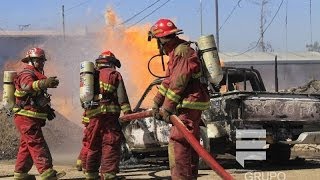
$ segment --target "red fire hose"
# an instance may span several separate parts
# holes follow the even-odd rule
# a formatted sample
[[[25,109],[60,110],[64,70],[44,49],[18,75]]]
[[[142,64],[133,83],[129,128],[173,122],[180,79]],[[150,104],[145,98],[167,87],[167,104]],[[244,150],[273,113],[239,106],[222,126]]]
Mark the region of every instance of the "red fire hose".
[[[183,134],[186,139],[194,149],[205,161],[211,168],[213,170],[222,178],[226,180],[232,180],[233,178],[224,168],[220,166],[217,162],[200,144],[190,131],[186,128],[182,122],[176,115],[173,115],[169,117],[173,125],[176,126],[179,131]],[[120,117],[120,120],[125,121],[130,121],[143,118],[150,117],[152,116],[152,111],[150,110],[146,111],[135,113],[130,114]]]

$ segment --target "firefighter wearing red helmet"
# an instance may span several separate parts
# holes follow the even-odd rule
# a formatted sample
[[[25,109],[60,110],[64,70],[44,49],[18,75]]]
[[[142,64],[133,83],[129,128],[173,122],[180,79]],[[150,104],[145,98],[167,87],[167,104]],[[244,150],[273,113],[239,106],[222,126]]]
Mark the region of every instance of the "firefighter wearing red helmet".
[[[41,128],[45,125],[46,119],[51,120],[55,118],[54,110],[50,107],[50,95],[46,93],[48,88],[57,88],[59,82],[56,77],[51,77],[47,78],[44,74],[44,65],[47,59],[46,59],[44,50],[40,48],[32,48],[26,52],[26,57],[21,60],[23,62],[27,64],[22,71],[15,77],[14,84],[16,89],[14,94],[16,98],[16,104],[12,111],[15,113],[14,122],[20,134],[20,146],[18,151],[14,174],[14,179],[36,179],[31,175],[27,175],[34,163],[42,179],[55,179],[59,174],[53,168],[51,153],[45,140]]]
[[[199,141],[200,134],[200,125],[202,111],[209,108],[209,97],[206,85],[200,82],[201,73],[201,64],[196,51],[190,47],[190,43],[180,39],[177,35],[182,33],[170,19],[159,19],[151,28],[149,34],[149,38],[156,38],[163,53],[169,56],[168,67],[166,73],[166,77],[158,88],[158,92],[154,98],[153,115],[156,119],[162,119],[169,123],[170,123],[170,115],[175,114],[179,117],[184,124],[193,134]],[[199,158],[197,154],[176,127],[172,126],[170,133],[169,146],[168,150],[170,167],[172,179],[193,179],[197,177],[198,173],[198,164]],[[159,115],[159,110],[160,106],[163,111],[163,116]]]
[[[86,157],[82,157],[82,161],[86,174],[86,179],[97,179],[99,175],[99,166],[102,179],[115,179],[116,175],[119,171],[119,167],[121,151],[121,144],[124,137],[121,130],[121,125],[118,119],[121,111],[125,114],[131,113],[131,108],[122,76],[116,69],[122,67],[120,62],[111,51],[103,51],[96,60],[96,66],[98,77],[98,83],[94,83],[99,85],[98,91],[94,99],[97,105],[85,110],[84,118],[88,123],[85,136],[88,141],[88,149]]]

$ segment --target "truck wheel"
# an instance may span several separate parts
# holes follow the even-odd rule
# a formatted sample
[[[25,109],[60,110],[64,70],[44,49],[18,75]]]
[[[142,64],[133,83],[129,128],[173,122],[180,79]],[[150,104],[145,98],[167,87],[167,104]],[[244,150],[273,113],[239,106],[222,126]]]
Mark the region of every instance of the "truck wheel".
[[[267,161],[271,163],[281,163],[286,162],[290,159],[291,151],[291,146],[286,144],[270,144],[268,149],[267,150]]]

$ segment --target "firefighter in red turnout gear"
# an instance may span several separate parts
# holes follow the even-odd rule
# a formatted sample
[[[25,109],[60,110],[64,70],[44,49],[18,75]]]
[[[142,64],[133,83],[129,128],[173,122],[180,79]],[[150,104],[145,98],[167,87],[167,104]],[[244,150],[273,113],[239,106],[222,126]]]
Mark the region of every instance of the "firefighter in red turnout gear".
[[[115,69],[121,67],[120,61],[109,51],[103,51],[96,61],[96,68],[99,75],[99,94],[95,94],[94,100],[98,104],[86,110],[84,114],[84,119],[87,119],[89,123],[85,135],[88,141],[88,148],[87,157],[82,159],[83,166],[85,167],[86,175],[86,179],[99,179],[99,166],[100,170],[101,179],[115,179],[116,175],[119,171],[119,165],[121,153],[121,143],[124,138],[121,129],[122,129],[118,119],[121,111],[125,114],[131,113],[131,108],[121,74]]]
[[[172,21],[168,19],[160,19],[152,26],[149,34],[149,38],[156,38],[159,46],[165,55],[169,56],[168,67],[165,78],[159,87],[157,95],[154,98],[153,114],[156,119],[162,119],[169,123],[169,119],[170,115],[175,114],[179,117],[184,124],[193,134],[199,141],[200,129],[199,125],[201,120],[201,115],[202,111],[209,108],[209,97],[206,85],[205,85],[200,82],[200,78],[202,74],[201,69],[201,64],[196,51],[190,47],[190,44],[184,40],[180,39],[177,35],[182,33],[182,30],[178,29]],[[169,156],[169,161],[172,179],[179,179],[187,180],[196,178],[198,174],[198,164],[199,158],[197,154],[176,127],[172,126],[170,133],[170,137],[168,150]],[[163,116],[161,117],[159,113],[160,106],[163,111]]]
[[[34,177],[28,174],[34,163],[42,179],[56,179],[58,174],[53,168],[52,157],[47,144],[45,140],[41,129],[45,124],[46,120],[52,120],[55,116],[54,111],[50,106],[50,97],[47,93],[47,88],[56,88],[59,83],[58,79],[55,77],[50,77],[48,78],[44,75],[43,70],[46,59],[44,50],[37,48],[32,48],[27,52],[26,57],[21,60],[23,62],[27,64],[24,69],[17,76],[14,81],[15,87],[16,89],[14,94],[16,98],[16,104],[12,111],[15,113],[14,120],[15,124],[20,134],[20,145],[15,166],[14,179],[34,179]]]

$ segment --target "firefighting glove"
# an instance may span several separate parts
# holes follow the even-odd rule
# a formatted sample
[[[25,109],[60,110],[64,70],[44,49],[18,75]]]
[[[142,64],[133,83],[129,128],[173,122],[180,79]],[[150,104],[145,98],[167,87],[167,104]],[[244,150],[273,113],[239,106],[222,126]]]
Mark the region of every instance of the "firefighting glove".
[[[189,50],[189,45],[187,44],[181,44],[177,46],[174,51],[174,55],[177,56],[185,57],[187,54]]]
[[[130,121],[124,121],[120,120],[120,123],[122,127],[125,127],[130,124]],[[125,115],[131,114],[132,112],[132,110],[128,110],[130,111],[125,111],[124,114]]]
[[[158,104],[156,103],[155,102],[152,108],[152,114],[155,119],[159,120],[163,119],[162,118],[160,114],[160,108]]]
[[[53,120],[56,116],[54,111],[56,110],[52,109],[54,108],[48,107],[46,111],[47,114],[47,118],[49,121]]]
[[[167,123],[171,123],[170,118],[171,115],[173,115],[173,113],[165,109],[163,109],[162,113],[162,117],[163,121],[165,121]]]
[[[56,88],[58,86],[59,82],[59,81],[55,75],[54,77],[50,77],[46,79],[43,79],[39,81],[39,87],[44,90],[48,88]]]
[[[124,114],[125,115],[131,114],[132,112],[132,110],[127,110],[129,111],[125,111]]]

